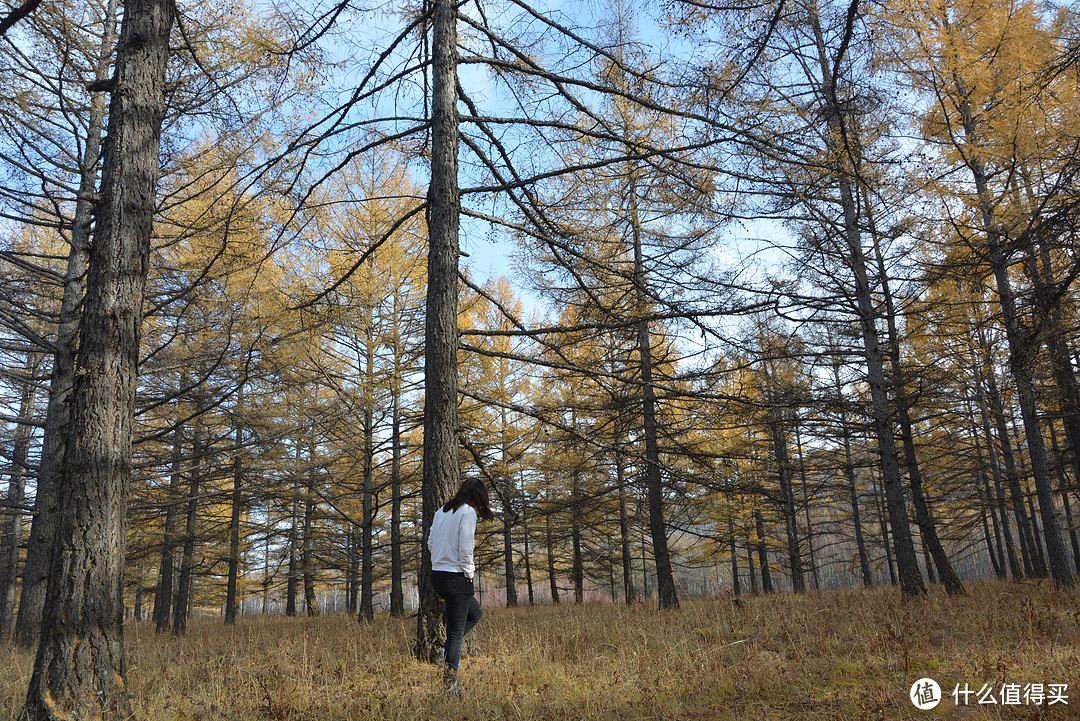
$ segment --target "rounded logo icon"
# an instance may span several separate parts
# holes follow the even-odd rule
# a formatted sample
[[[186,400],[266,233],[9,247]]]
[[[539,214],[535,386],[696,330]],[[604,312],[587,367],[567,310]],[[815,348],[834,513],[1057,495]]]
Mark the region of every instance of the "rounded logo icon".
[[[941,689],[937,682],[930,678],[921,678],[912,684],[909,695],[912,703],[917,708],[921,710],[929,710],[934,708],[941,702]]]

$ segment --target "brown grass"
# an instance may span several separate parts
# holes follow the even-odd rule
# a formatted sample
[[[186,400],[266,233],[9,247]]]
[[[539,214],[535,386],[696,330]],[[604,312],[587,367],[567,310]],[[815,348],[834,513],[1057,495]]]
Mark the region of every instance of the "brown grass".
[[[471,655],[462,662],[461,681],[471,694],[465,702],[441,697],[440,671],[409,656],[414,623],[381,616],[370,626],[339,614],[314,619],[244,618],[232,629],[215,619],[193,619],[186,639],[155,635],[147,623],[130,623],[126,630],[129,653],[129,683],[140,720],[169,721],[234,719],[271,721],[578,719],[784,719],[1011,718],[1080,719],[1080,596],[1028,584],[973,584],[968,597],[951,600],[936,588],[925,601],[904,602],[894,589],[846,590],[807,595],[689,600],[678,613],[662,613],[649,606],[589,605],[488,610],[477,631]],[[1069,706],[956,706],[948,692],[964,681],[976,688],[985,683],[1068,683]],[[30,655],[0,648],[0,721],[16,720],[32,664]],[[922,675],[936,678],[947,696],[936,710],[921,712],[906,697],[911,683]]]

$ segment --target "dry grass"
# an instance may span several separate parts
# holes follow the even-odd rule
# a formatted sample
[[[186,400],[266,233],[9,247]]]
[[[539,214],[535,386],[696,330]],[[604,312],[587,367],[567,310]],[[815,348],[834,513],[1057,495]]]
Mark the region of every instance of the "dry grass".
[[[719,719],[1080,718],[1080,596],[1029,585],[980,584],[964,599],[950,600],[937,588],[926,601],[905,603],[894,590],[858,590],[748,598],[737,604],[731,598],[688,600],[678,613],[662,613],[649,606],[592,605],[488,610],[477,631],[472,654],[463,661],[461,679],[471,695],[464,702],[441,697],[439,669],[414,661],[408,653],[415,622],[380,617],[369,627],[341,614],[313,619],[245,618],[228,630],[216,619],[194,619],[186,639],[156,636],[147,624],[128,624],[129,683],[140,720],[169,721],[234,719],[283,721],[565,719]],[[948,694],[956,683],[987,683],[1069,683],[1070,706],[956,706]],[[16,719],[33,659],[5,647],[0,650],[0,721]],[[907,699],[909,685],[920,676],[935,677],[947,697],[934,711],[918,712]]]

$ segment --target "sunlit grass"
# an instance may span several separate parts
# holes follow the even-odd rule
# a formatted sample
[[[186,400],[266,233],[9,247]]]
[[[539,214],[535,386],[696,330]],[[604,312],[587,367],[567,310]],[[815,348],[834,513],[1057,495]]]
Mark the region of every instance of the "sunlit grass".
[[[341,614],[317,618],[245,617],[229,629],[218,619],[192,619],[185,639],[156,635],[147,623],[128,623],[129,681],[138,718],[149,720],[277,719],[281,720],[546,719],[719,719],[1080,718],[1080,595],[1058,593],[1044,585],[974,584],[968,597],[950,600],[937,588],[925,601],[905,602],[894,589],[832,591],[798,597],[789,595],[687,600],[678,613],[659,612],[652,604],[568,606],[486,610],[460,677],[470,696],[464,701],[442,698],[439,669],[413,660],[409,654],[415,621],[380,616],[369,626]],[[955,684],[977,687],[985,683],[1069,683],[1069,706],[956,706],[949,695]],[[5,647],[0,655],[0,702],[12,709],[0,721],[17,719],[33,658]],[[907,699],[911,683],[924,675],[938,680],[946,698],[934,711],[917,711]]]

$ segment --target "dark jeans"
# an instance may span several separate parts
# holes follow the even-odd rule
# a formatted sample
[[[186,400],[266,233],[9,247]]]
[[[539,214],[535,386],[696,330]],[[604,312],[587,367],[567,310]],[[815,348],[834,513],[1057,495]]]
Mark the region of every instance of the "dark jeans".
[[[433,589],[445,600],[447,634],[445,651],[447,667],[456,671],[459,665],[462,641],[465,635],[481,620],[482,612],[481,607],[473,595],[474,589],[472,580],[466,579],[464,574],[432,570]]]

